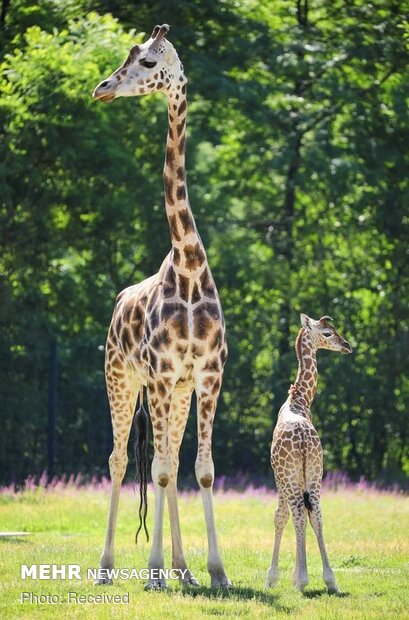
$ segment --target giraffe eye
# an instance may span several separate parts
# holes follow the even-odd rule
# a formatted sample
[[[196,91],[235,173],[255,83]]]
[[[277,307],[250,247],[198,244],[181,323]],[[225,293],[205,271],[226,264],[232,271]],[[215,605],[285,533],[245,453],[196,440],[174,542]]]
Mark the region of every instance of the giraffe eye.
[[[326,337],[330,337],[332,335],[331,332],[325,331],[327,332],[323,332],[323,335]]]
[[[147,68],[152,68],[158,63],[155,61],[148,60],[145,58],[143,58],[139,60],[139,63],[143,66]]]

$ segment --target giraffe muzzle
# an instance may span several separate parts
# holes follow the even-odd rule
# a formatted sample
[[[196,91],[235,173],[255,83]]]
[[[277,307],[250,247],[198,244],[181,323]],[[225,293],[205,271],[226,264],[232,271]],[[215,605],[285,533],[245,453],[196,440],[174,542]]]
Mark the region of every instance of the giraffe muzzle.
[[[353,351],[351,345],[346,341],[344,341],[342,346],[341,353],[344,354],[351,354]]]
[[[93,99],[101,101],[105,103],[109,103],[115,99],[116,95],[115,91],[112,88],[111,84],[108,79],[98,84],[92,95]]]

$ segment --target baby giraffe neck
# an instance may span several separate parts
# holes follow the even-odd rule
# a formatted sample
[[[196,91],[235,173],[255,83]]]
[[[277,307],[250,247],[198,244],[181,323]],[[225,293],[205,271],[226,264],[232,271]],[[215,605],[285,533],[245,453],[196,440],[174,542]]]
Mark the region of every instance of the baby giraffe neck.
[[[307,329],[301,328],[296,341],[296,350],[298,361],[298,371],[296,380],[289,390],[290,396],[290,406],[299,412],[303,413],[310,418],[310,408],[316,391],[318,374],[317,369],[316,352],[310,335]]]
[[[206,261],[206,254],[196,226],[189,202],[187,189],[185,163],[186,119],[187,112],[186,89],[186,83],[181,83],[179,88],[169,94],[168,99],[168,129],[165,162],[163,171],[166,210],[170,231],[175,269],[189,276],[196,274]]]

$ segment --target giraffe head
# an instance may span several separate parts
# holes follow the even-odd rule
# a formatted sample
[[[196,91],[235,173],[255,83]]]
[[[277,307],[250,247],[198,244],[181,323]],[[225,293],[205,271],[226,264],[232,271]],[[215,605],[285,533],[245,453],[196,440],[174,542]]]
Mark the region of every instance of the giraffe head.
[[[180,98],[178,93],[187,82],[183,71],[183,67],[173,46],[165,37],[170,28],[167,24],[155,26],[150,37],[145,43],[132,47],[125,62],[107,78],[98,84],[93,93],[93,98],[109,103],[119,96],[138,96],[160,91],[169,94],[174,91],[176,99]]]
[[[337,331],[330,323],[333,321],[330,317],[324,316],[317,320],[312,319],[304,314],[300,315],[302,327],[309,332],[314,348],[317,349],[321,348],[339,352],[345,354],[352,353],[352,349],[350,345]]]

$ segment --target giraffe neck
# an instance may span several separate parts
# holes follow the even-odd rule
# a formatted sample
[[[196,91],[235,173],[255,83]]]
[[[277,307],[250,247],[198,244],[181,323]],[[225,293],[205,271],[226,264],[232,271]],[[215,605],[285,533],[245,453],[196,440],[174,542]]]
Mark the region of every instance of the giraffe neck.
[[[316,352],[309,332],[306,328],[301,328],[296,341],[296,350],[298,361],[298,371],[296,380],[290,389],[290,406],[300,412],[310,417],[310,407],[316,391],[318,374],[317,367]]]
[[[196,274],[206,261],[205,250],[199,235],[189,202],[187,189],[185,163],[186,118],[187,114],[186,83],[181,83],[178,87],[170,92],[168,96],[168,129],[165,160],[163,173],[166,211],[170,230],[173,262],[176,270],[182,272],[189,277]]]

